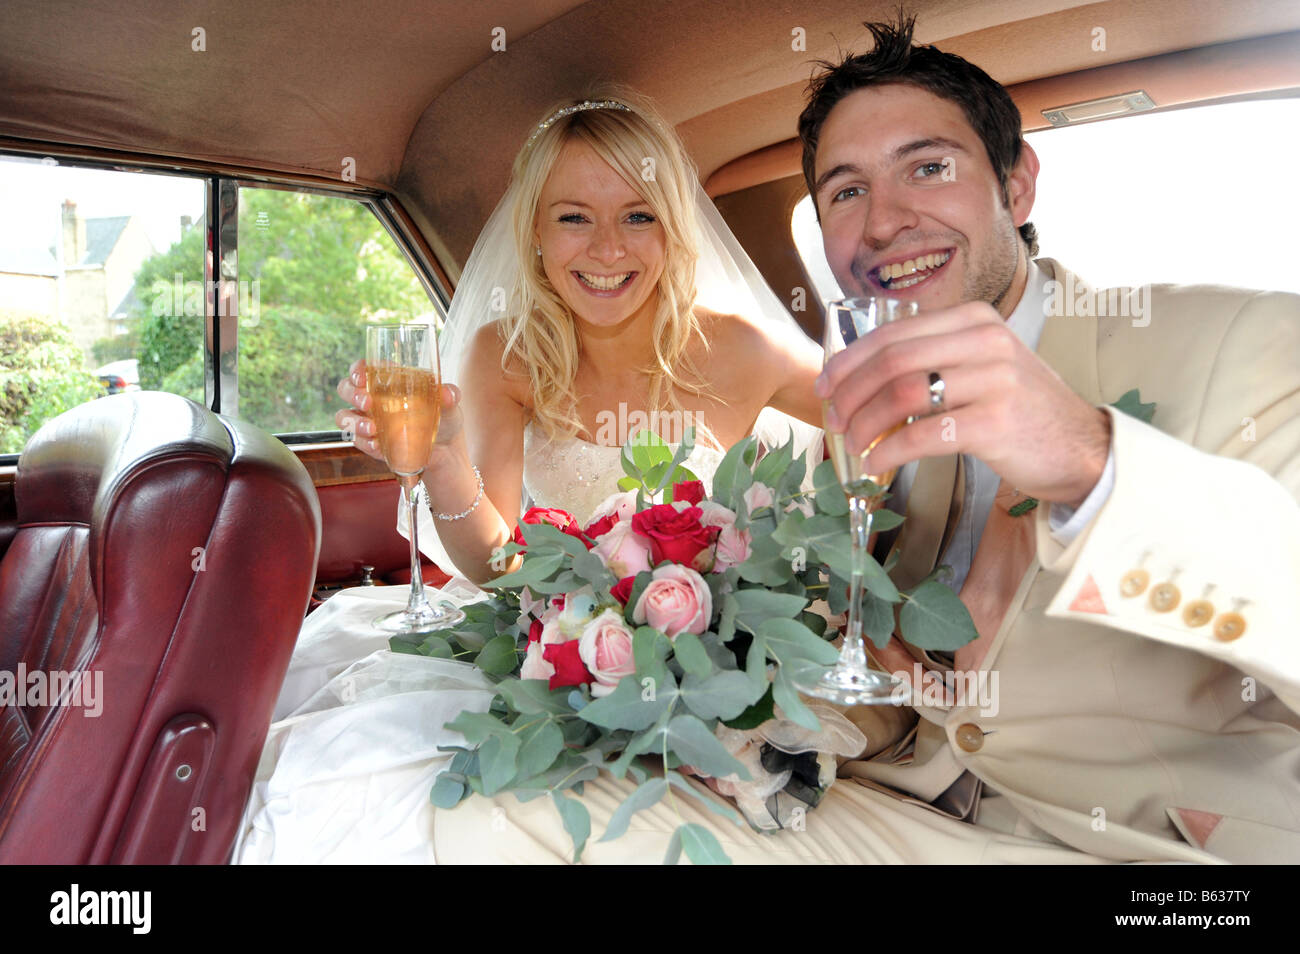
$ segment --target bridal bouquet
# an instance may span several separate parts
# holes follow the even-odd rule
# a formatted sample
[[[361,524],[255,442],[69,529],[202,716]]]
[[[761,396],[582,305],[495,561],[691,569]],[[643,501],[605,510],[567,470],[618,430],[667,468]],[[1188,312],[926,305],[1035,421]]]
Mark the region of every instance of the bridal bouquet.
[[[866,740],[833,706],[802,700],[792,681],[804,668],[831,666],[838,656],[826,618],[846,610],[850,556],[847,501],[829,460],[816,467],[811,493],[801,492],[808,463],[783,445],[760,458],[752,436],[729,450],[716,471],[711,494],[682,464],[694,446],[691,431],[675,453],[654,435],[641,431],[623,449],[623,492],[606,500],[585,528],[564,510],[530,509],[499,557],[499,567],[523,553],[518,569],[489,583],[490,599],[464,607],[466,620],[434,635],[393,638],[393,650],[468,659],[496,680],[497,695],[487,713],[465,713],[447,725],[467,739],[434,785],[432,801],[449,809],[474,792],[489,795],[511,790],[522,799],[550,795],[573,842],[577,861],[591,833],[589,813],[575,794],[602,770],[640,783],[612,817],[601,840],[619,837],[635,813],[666,798],[698,797],[739,824],[741,816],[685,780],[686,773],[706,777],[714,791],[732,798],[753,826],[767,831],[798,824],[834,780],[837,756],[856,756]],[[907,641],[927,649],[955,649],[976,635],[966,609],[948,587],[933,579],[900,593],[879,563],[867,561],[867,635],[882,646],[894,630],[894,604],[903,603],[899,621]],[[694,863],[728,861],[716,838],[703,825],[683,824],[672,834],[665,861],[673,864],[684,850]],[[875,529],[886,529],[902,519],[882,509]]]

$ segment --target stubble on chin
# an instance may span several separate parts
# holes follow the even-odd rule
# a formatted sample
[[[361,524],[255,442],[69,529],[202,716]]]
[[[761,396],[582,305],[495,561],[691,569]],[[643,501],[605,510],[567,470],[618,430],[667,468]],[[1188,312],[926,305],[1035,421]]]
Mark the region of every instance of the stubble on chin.
[[[986,301],[996,310],[1000,310],[1003,302],[1013,286],[1019,259],[1019,237],[1015,227],[1008,222],[1008,229],[1002,232],[996,243],[990,245],[986,262],[971,262],[964,293],[965,301]]]

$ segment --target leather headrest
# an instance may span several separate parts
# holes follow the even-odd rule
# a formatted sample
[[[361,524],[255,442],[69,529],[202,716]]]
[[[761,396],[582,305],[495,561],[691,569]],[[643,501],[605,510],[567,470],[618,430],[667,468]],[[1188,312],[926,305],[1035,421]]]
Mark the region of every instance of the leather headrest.
[[[29,441],[18,462],[15,490],[18,524],[71,522],[90,525],[98,502],[107,505],[117,489],[161,457],[175,459],[190,456],[204,464],[228,469],[234,448],[230,434],[217,416],[186,398],[164,392],[142,391],[107,396],[77,407],[47,422]]]

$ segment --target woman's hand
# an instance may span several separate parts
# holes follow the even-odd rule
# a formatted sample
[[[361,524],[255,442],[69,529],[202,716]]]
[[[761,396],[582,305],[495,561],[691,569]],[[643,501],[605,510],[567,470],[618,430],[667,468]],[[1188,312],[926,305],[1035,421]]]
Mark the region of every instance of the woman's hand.
[[[337,394],[350,406],[336,413],[335,421],[343,432],[345,440],[351,440],[355,447],[369,456],[382,461],[383,455],[378,445],[376,424],[370,415],[371,397],[366,386],[366,371],[364,359],[358,359],[349,370],[349,376],[341,380],[337,387]],[[461,396],[460,388],[451,384],[444,384],[441,389],[442,403],[438,432],[426,469],[431,470],[450,459],[450,445],[462,433],[463,419],[459,404]]]

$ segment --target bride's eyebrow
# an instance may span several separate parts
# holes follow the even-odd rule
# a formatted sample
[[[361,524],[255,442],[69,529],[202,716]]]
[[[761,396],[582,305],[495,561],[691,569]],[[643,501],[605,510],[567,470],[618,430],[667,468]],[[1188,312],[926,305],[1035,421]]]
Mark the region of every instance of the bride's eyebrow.
[[[587,209],[591,208],[590,204],[580,201],[568,199],[555,200],[550,204],[549,208],[564,205],[577,207]],[[649,207],[649,203],[643,199],[638,199],[631,202],[625,203],[620,210],[624,210],[639,207]]]

